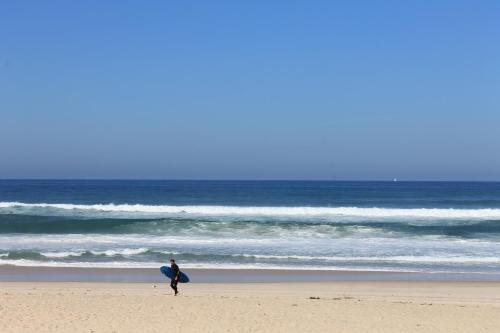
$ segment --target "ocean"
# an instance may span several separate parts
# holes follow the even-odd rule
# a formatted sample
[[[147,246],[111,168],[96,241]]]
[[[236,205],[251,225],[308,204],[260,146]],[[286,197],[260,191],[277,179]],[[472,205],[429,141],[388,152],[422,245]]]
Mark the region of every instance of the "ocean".
[[[375,182],[353,181],[175,181],[153,180],[0,180],[0,265],[86,267],[159,267],[174,257],[184,268],[297,269],[467,273],[500,274],[500,182]]]

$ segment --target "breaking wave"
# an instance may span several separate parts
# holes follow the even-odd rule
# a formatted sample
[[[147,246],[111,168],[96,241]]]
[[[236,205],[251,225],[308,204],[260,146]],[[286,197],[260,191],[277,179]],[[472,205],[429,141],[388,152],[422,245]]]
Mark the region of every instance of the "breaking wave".
[[[263,207],[257,206],[253,207],[233,206],[188,206],[125,204],[94,204],[90,205],[74,204],[32,203],[10,202],[0,202],[0,210],[22,213],[24,208],[28,213],[37,208],[70,211],[80,211],[118,213],[141,213],[171,216],[172,215],[229,216],[269,216],[298,217],[302,216],[311,217],[336,217],[390,218],[447,219],[500,219],[500,209],[492,208],[470,209],[440,208],[382,208],[374,207],[370,208],[356,207]]]

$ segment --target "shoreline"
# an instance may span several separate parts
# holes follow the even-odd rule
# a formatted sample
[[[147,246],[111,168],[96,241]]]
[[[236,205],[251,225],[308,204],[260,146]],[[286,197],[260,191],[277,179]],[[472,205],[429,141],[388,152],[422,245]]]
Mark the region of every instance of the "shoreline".
[[[343,281],[424,281],[477,282],[500,282],[500,274],[476,273],[441,273],[370,271],[316,270],[262,269],[204,269],[190,268],[185,269],[181,270],[189,275],[192,283],[266,283],[289,282],[320,282]],[[107,268],[22,266],[0,265],[0,282],[113,282],[136,283],[161,283],[168,280],[159,272],[159,268]]]

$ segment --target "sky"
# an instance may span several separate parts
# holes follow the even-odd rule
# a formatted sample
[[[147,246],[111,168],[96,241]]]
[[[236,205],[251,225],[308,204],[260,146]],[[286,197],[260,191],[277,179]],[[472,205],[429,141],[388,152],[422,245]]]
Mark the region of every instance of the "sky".
[[[1,1],[0,6],[0,178],[242,179],[421,180],[500,180],[500,1],[181,1],[48,1]]]

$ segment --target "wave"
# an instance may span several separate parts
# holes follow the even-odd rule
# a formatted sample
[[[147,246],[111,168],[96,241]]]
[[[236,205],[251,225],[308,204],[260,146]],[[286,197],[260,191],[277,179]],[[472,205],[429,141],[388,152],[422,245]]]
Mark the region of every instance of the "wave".
[[[334,238],[357,237],[398,237],[402,235],[407,237],[436,236],[468,238],[500,238],[500,222],[488,220],[465,220],[439,221],[434,220],[417,223],[411,220],[386,222],[348,221],[337,222],[323,221],[298,221],[294,220],[284,221],[267,219],[254,221],[248,220],[235,220],[163,218],[142,219],[120,218],[81,218],[58,216],[42,216],[6,214],[0,214],[0,234],[129,234],[190,236],[194,237],[201,236],[217,238],[238,235],[249,237],[268,237],[291,238],[325,237]]]
[[[356,272],[405,273],[447,274],[451,273],[456,274],[479,274],[482,276],[493,276],[496,282],[500,270],[487,271],[463,269],[449,270],[410,268],[380,267],[372,266],[368,267],[358,266],[345,267],[323,266],[304,266],[254,263],[250,264],[232,264],[194,263],[184,262],[181,269],[198,269],[221,270],[282,270],[305,271]],[[161,266],[166,264],[163,262],[132,262],[134,261],[114,262],[41,262],[34,260],[24,260],[18,260],[0,261],[0,265],[24,267],[43,267],[66,268],[120,268],[153,269],[157,270]]]
[[[24,251],[12,251],[5,253],[0,253],[0,264],[5,260],[12,260],[47,259],[60,260],[69,259],[77,257],[84,257],[88,260],[94,258],[100,258],[107,257],[111,260],[115,260],[119,257],[126,258],[138,256],[160,259],[166,259],[175,256],[185,261],[195,261],[200,260],[206,262],[219,262],[229,260],[235,263],[249,261],[259,261],[262,263],[268,263],[271,261],[283,262],[290,261],[298,262],[303,261],[307,262],[316,261],[333,263],[340,262],[351,262],[376,263],[380,262],[391,263],[427,263],[432,264],[436,263],[457,264],[500,264],[500,257],[490,256],[473,257],[469,256],[433,256],[427,255],[417,256],[413,255],[385,256],[324,256],[302,255],[282,255],[260,254],[231,254],[197,253],[167,251],[143,248],[123,248],[125,249],[106,250],[102,251],[88,250],[52,252]]]
[[[146,248],[131,249],[127,248],[126,249],[114,250],[105,250],[101,251],[89,250],[61,252],[40,252],[41,255],[47,258],[61,258],[74,257],[78,257],[86,255],[105,256],[128,256],[145,254],[151,251]]]
[[[195,206],[155,205],[127,204],[97,204],[85,205],[81,204],[0,202],[0,209],[4,210],[15,209],[52,209],[68,211],[81,211],[117,213],[131,213],[162,214],[179,216],[188,215],[213,216],[266,216],[297,217],[303,216],[310,217],[336,217],[340,216],[370,218],[405,218],[428,219],[486,219],[495,220],[500,219],[500,208],[463,209],[447,208],[386,208],[374,207],[370,208],[356,207],[266,207],[257,206],[253,207],[241,206]]]
[[[121,249],[95,250],[85,250],[59,251],[20,250],[14,250],[4,253],[0,253],[0,264],[5,260],[46,260],[48,259],[57,261],[58,260],[71,260],[81,258],[86,258],[87,260],[96,259],[115,260],[123,258],[129,258],[135,256],[154,256],[161,257],[168,254],[170,256],[175,255],[175,252],[160,251],[156,251],[145,248],[125,248]]]
[[[279,269],[302,270],[340,271],[354,271],[383,272],[417,272],[422,271],[416,269],[412,270],[404,268],[356,267],[347,267],[349,268],[326,266],[309,266],[285,265],[258,263],[247,264],[229,263],[197,263],[183,262],[182,269],[265,269],[274,270]],[[18,260],[0,260],[0,265],[5,265],[27,267],[65,267],[88,268],[152,268],[157,269],[161,266],[165,265],[165,262],[137,262],[133,261],[111,262],[72,262],[42,261],[23,259]]]
[[[173,256],[181,260],[184,267],[229,268],[292,268],[340,270],[366,269],[399,270],[427,269],[500,271],[500,258],[493,256],[500,248],[500,208],[463,209],[441,208],[325,207],[192,206],[108,204],[69,204],[0,202],[0,264],[44,266],[103,267],[156,267]]]
[[[500,272],[500,257],[492,256],[489,252],[475,253],[447,253],[430,251],[423,255],[407,254],[396,254],[387,252],[372,256],[360,253],[360,255],[319,253],[315,254],[275,254],[265,251],[252,252],[244,250],[231,253],[189,250],[172,251],[171,249],[148,247],[126,247],[107,249],[73,248],[69,250],[44,249],[20,250],[13,249],[0,251],[0,265],[32,266],[73,267],[117,267],[156,268],[164,264],[172,257],[176,258],[184,268],[207,268],[211,269],[226,268],[257,269],[255,268],[286,269],[356,270],[406,271],[447,272],[457,271],[466,272]]]

